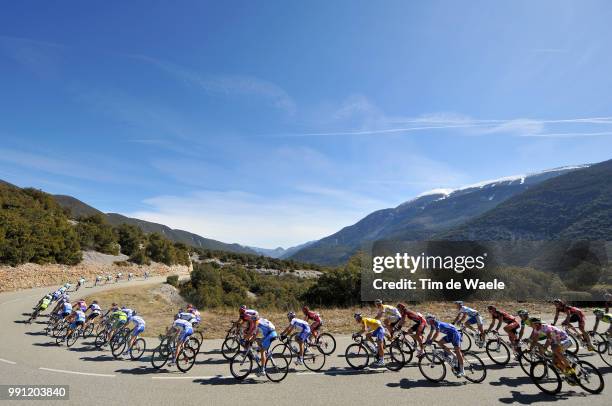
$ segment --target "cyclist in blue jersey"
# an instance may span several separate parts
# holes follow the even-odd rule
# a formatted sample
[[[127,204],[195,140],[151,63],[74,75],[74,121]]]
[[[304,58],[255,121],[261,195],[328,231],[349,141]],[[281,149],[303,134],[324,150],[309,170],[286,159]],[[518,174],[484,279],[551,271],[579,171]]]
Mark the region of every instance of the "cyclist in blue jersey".
[[[265,374],[265,367],[267,359],[267,351],[272,343],[278,336],[274,324],[265,318],[261,318],[257,315],[253,315],[253,320],[256,324],[256,331],[245,339],[248,341],[252,341],[256,338],[258,331],[261,335],[261,337],[258,341],[260,345],[259,349],[261,362],[261,368],[257,372],[258,377]]]
[[[286,315],[289,321],[289,324],[286,328],[281,334],[281,339],[284,340],[288,334],[292,332],[295,328],[298,332],[296,339],[298,341],[299,349],[299,356],[295,363],[299,365],[303,364],[304,342],[307,340],[311,333],[310,326],[306,321],[296,318],[296,314],[294,312],[290,312]]]
[[[452,344],[458,363],[458,377],[464,376],[464,361],[461,349],[461,340],[462,338],[461,333],[454,325],[437,320],[435,316],[430,314],[426,316],[427,322],[431,329],[425,342],[429,344],[433,341],[435,341],[443,348],[445,352],[451,352],[446,345],[448,343]],[[440,333],[445,334],[440,340],[436,340]]]

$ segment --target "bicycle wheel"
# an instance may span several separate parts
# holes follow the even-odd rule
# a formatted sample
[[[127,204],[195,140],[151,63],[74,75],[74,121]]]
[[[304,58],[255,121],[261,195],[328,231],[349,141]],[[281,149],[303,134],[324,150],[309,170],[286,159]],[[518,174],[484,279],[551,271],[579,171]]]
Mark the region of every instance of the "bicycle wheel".
[[[523,351],[520,353],[519,362],[521,368],[526,375],[529,376],[532,363],[538,360],[540,358],[530,351]]]
[[[466,352],[470,350],[472,346],[472,338],[470,334],[468,332],[464,331],[461,336],[462,337],[461,342],[461,351]]]
[[[306,347],[304,352],[303,363],[306,368],[314,372],[317,372],[321,370],[325,364],[326,359],[326,355],[324,353],[320,352],[317,346],[309,347]]]
[[[83,331],[83,338],[89,338],[93,336],[94,332],[94,324],[90,322],[87,326]]]
[[[54,336],[56,339],[56,344],[61,345],[61,343],[65,341],[68,331],[68,327],[64,325],[65,326],[61,326],[61,329],[58,329],[54,335]]]
[[[399,344],[405,358],[404,364],[406,365],[411,362],[413,357],[416,346],[414,339],[408,335],[404,335],[399,338]]]
[[[598,351],[597,351],[605,364],[612,367],[612,345],[608,342],[601,342],[598,347]]]
[[[498,338],[496,339],[488,340],[485,347],[487,354],[493,363],[500,365],[505,365],[509,363],[511,355],[511,352],[509,347],[505,342]]]
[[[198,341],[199,343],[198,352],[198,354],[200,350],[204,340],[204,336],[203,332],[198,330],[199,331],[195,331],[194,334],[193,334]]]
[[[365,368],[369,363],[369,354],[366,348],[362,344],[356,343],[348,346],[345,352],[345,358],[350,367],[356,370],[360,370]]]
[[[600,344],[605,342],[607,341],[606,337],[602,334],[598,333],[594,333],[591,339],[592,344],[595,349],[595,351],[599,353]]]
[[[275,354],[279,354],[286,358],[289,363],[292,361],[293,357],[293,353],[289,344],[285,342],[280,342],[272,348],[271,352]]]
[[[252,356],[250,352],[239,352],[233,356],[230,361],[230,371],[232,375],[235,379],[239,380],[243,380],[251,373],[253,365],[253,361]]]
[[[384,360],[385,366],[388,370],[393,371],[398,371],[402,369],[406,363],[404,353],[398,341],[394,341],[387,349],[384,356]]]
[[[107,340],[106,331],[104,330],[102,331],[97,334],[94,344],[97,349],[101,349],[107,342]]]
[[[479,383],[483,381],[486,377],[486,367],[483,361],[475,353],[471,352],[463,353],[464,357],[464,369],[465,373],[464,377],[469,381],[475,383]]]
[[[604,388],[604,381],[602,376],[600,372],[596,367],[589,363],[585,361],[578,361],[576,369],[576,375],[578,379],[578,384],[586,391],[592,394],[597,394],[602,392]]]
[[[160,344],[153,352],[151,359],[151,363],[154,368],[159,369],[163,367],[167,362],[170,356],[169,351]]]
[[[530,377],[533,383],[543,392],[550,395],[556,394],[560,392],[562,385],[562,381],[558,371],[544,360],[538,360],[531,365],[530,372]]]
[[[114,358],[116,359],[120,357],[123,353],[127,344],[128,339],[122,334],[116,334],[111,340],[110,346],[111,348],[111,352]]]
[[[185,346],[193,350],[196,354],[198,353],[201,346],[201,341],[200,343],[199,339],[192,335],[188,339],[185,343]]]
[[[138,338],[131,347],[129,351],[130,357],[133,360],[139,360],[143,355],[146,349],[146,343],[144,339],[142,338]]]
[[[186,373],[194,366],[197,354],[197,347],[190,347],[186,345],[188,343],[185,343],[177,359],[176,363],[177,367],[181,372]]]
[[[580,346],[580,345],[576,337],[572,334],[568,334],[569,340],[570,338],[571,343],[569,347],[566,351],[573,355],[575,355],[579,352]]]
[[[81,329],[79,329],[77,328],[71,332],[71,334],[66,337],[66,343],[67,347],[70,347],[75,344],[79,337],[81,333]]]
[[[319,349],[323,354],[327,355],[331,355],[335,351],[336,347],[336,341],[334,337],[329,333],[322,333],[317,337],[316,344]]]
[[[280,382],[287,376],[289,367],[289,363],[286,358],[286,357],[280,354],[269,353],[265,365],[266,375],[270,381],[276,382]]]
[[[418,363],[418,367],[421,373],[428,381],[435,382],[439,382],[445,379],[446,373],[446,366],[444,361],[438,354],[434,352],[430,352],[427,356],[425,355],[419,357]]]
[[[221,348],[222,354],[225,359],[230,360],[240,349],[240,344],[238,338],[235,336],[228,336],[224,341]]]

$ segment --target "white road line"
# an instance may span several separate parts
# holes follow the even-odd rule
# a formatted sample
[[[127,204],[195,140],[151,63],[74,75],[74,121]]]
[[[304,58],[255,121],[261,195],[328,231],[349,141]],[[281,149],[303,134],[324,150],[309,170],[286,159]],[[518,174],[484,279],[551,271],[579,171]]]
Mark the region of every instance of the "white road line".
[[[216,375],[210,376],[154,376],[150,379],[167,380],[184,380],[189,379],[193,380],[200,379],[226,379],[233,378],[233,376]],[[319,375],[319,376],[332,374],[333,375],[360,375],[359,371],[336,371],[328,373],[326,371],[316,372],[305,371],[303,372],[295,372],[289,374],[296,375]],[[370,373],[383,373],[387,371],[385,370],[378,371],[374,370],[367,370],[366,372],[362,372],[363,374]]]
[[[2,362],[8,364],[15,365],[16,363],[16,362],[0,358],[0,362]]]
[[[115,375],[113,374],[108,374],[88,373],[84,372],[72,371],[56,369],[41,367],[39,367],[40,370],[70,374],[83,375],[89,376],[106,377],[115,377]]]

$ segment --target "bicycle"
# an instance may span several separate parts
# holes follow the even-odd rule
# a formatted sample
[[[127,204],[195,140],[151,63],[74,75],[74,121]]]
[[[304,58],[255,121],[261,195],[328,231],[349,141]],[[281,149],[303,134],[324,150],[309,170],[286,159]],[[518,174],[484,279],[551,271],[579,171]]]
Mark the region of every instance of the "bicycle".
[[[177,340],[177,333],[172,333],[160,336],[161,341],[158,347],[153,352],[151,359],[152,366],[156,369],[160,369],[176,354]],[[176,365],[179,370],[184,373],[188,372],[194,365],[197,354],[194,347],[186,342],[183,346],[181,351],[176,360]]]
[[[128,352],[132,360],[139,360],[143,355],[146,349],[146,343],[144,339],[140,337],[136,338],[134,342],[129,344],[131,337],[131,330],[129,334],[124,334],[116,335],[115,346],[111,345],[113,358],[117,359],[123,355],[125,351],[126,346],[128,346],[127,352]]]
[[[56,337],[56,342],[59,346],[60,344],[65,341],[68,348],[74,345],[80,336],[82,336],[84,330],[82,324],[73,329],[69,332],[70,328],[70,324],[64,323],[61,330],[58,333]]]
[[[302,344],[304,345],[303,360],[303,365],[308,369],[314,372],[317,372],[321,370],[325,364],[326,360],[326,356],[316,344],[312,346],[307,340]],[[277,344],[272,350],[272,353],[280,354],[287,358],[289,363],[295,358],[299,358],[299,346],[296,340],[291,340],[291,338],[285,338],[284,341],[281,337],[281,343]]]
[[[440,382],[445,379],[447,371],[447,363],[455,377],[459,374],[457,358],[454,353],[448,352],[441,348],[434,342],[430,346],[431,350],[425,351],[423,355],[419,356],[418,365],[421,374],[428,380],[432,382]],[[473,352],[468,351],[463,353],[464,363],[464,378],[473,383],[481,383],[486,377],[486,367],[483,361]]]
[[[352,337],[355,343],[349,345],[345,351],[345,358],[350,367],[356,370],[362,370],[370,365],[370,358],[374,359],[378,359],[378,347],[370,340],[365,339],[360,333],[355,333]],[[405,364],[405,358],[404,353],[400,347],[399,342],[396,341],[393,345],[387,347],[383,356],[385,367],[391,371],[398,371],[402,369]]]
[[[608,336],[604,341],[598,343],[597,351],[605,364],[612,367],[612,336]]]
[[[554,363],[552,354],[549,352],[543,354],[539,351],[539,359],[535,361],[531,364],[529,376],[534,384],[544,393],[550,395],[555,395],[561,391],[563,381],[567,382],[572,386],[577,384],[586,391],[590,393],[595,394],[602,392],[604,388],[604,381],[602,375],[596,367],[585,361],[579,360],[577,356],[566,350],[567,360],[575,371],[575,374],[568,374],[560,370]],[[593,387],[590,386],[591,382],[595,384]]]
[[[318,334],[313,344],[312,339],[313,341],[314,337],[311,333],[309,340],[311,345],[316,345],[322,353],[328,356],[334,353],[336,348],[336,342],[335,338],[332,334],[327,332],[321,334],[322,324],[318,329]]]
[[[239,351],[230,359],[230,371],[233,377],[240,381],[246,379],[253,369],[253,362],[255,362],[260,370],[262,369],[261,360],[258,354],[259,349],[254,349],[252,343],[247,343],[243,351]],[[273,382],[280,382],[287,376],[289,367],[289,362],[283,354],[273,352],[269,348],[266,352],[265,374],[268,379]]]
[[[404,354],[405,360],[404,365],[408,364],[412,361],[417,344],[415,338],[407,331],[400,329],[395,329],[393,335],[390,340],[385,336],[385,347],[388,347],[396,342],[397,342],[401,350]]]

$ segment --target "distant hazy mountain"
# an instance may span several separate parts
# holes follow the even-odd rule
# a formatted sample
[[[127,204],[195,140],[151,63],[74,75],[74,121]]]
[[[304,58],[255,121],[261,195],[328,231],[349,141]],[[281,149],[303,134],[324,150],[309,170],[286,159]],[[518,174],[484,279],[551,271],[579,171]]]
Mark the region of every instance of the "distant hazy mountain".
[[[597,240],[612,241],[612,159],[580,170],[571,172],[540,183],[521,194],[512,197],[486,213],[439,235],[440,238],[459,240],[544,240],[552,239],[563,240]]]
[[[423,240],[467,222],[494,208],[504,201],[522,193],[544,181],[587,167],[580,166],[555,169],[533,174],[509,177],[481,183],[452,191],[433,191],[393,208],[380,210],[372,213],[353,225],[346,227],[334,234],[317,241],[293,254],[291,258],[296,260],[327,265],[336,265],[347,261],[349,257],[362,247],[364,243],[386,239],[409,240]]]
[[[299,250],[308,246],[315,241],[310,241],[305,243],[285,249],[282,247],[278,247],[273,249],[269,249],[257,247],[249,246],[249,248],[262,255],[274,258],[284,259],[289,257]]]
[[[140,228],[146,233],[157,232],[176,242],[181,242],[191,246],[208,249],[235,252],[240,253],[257,254],[253,249],[237,244],[230,244],[203,237],[196,234],[181,230],[173,229],[167,226],[134,218],[127,217],[116,213],[104,213],[71,196],[61,195],[54,195],[55,200],[64,208],[70,210],[72,217],[88,216],[96,214],[104,215],[110,224],[116,226],[124,223],[134,225]]]

